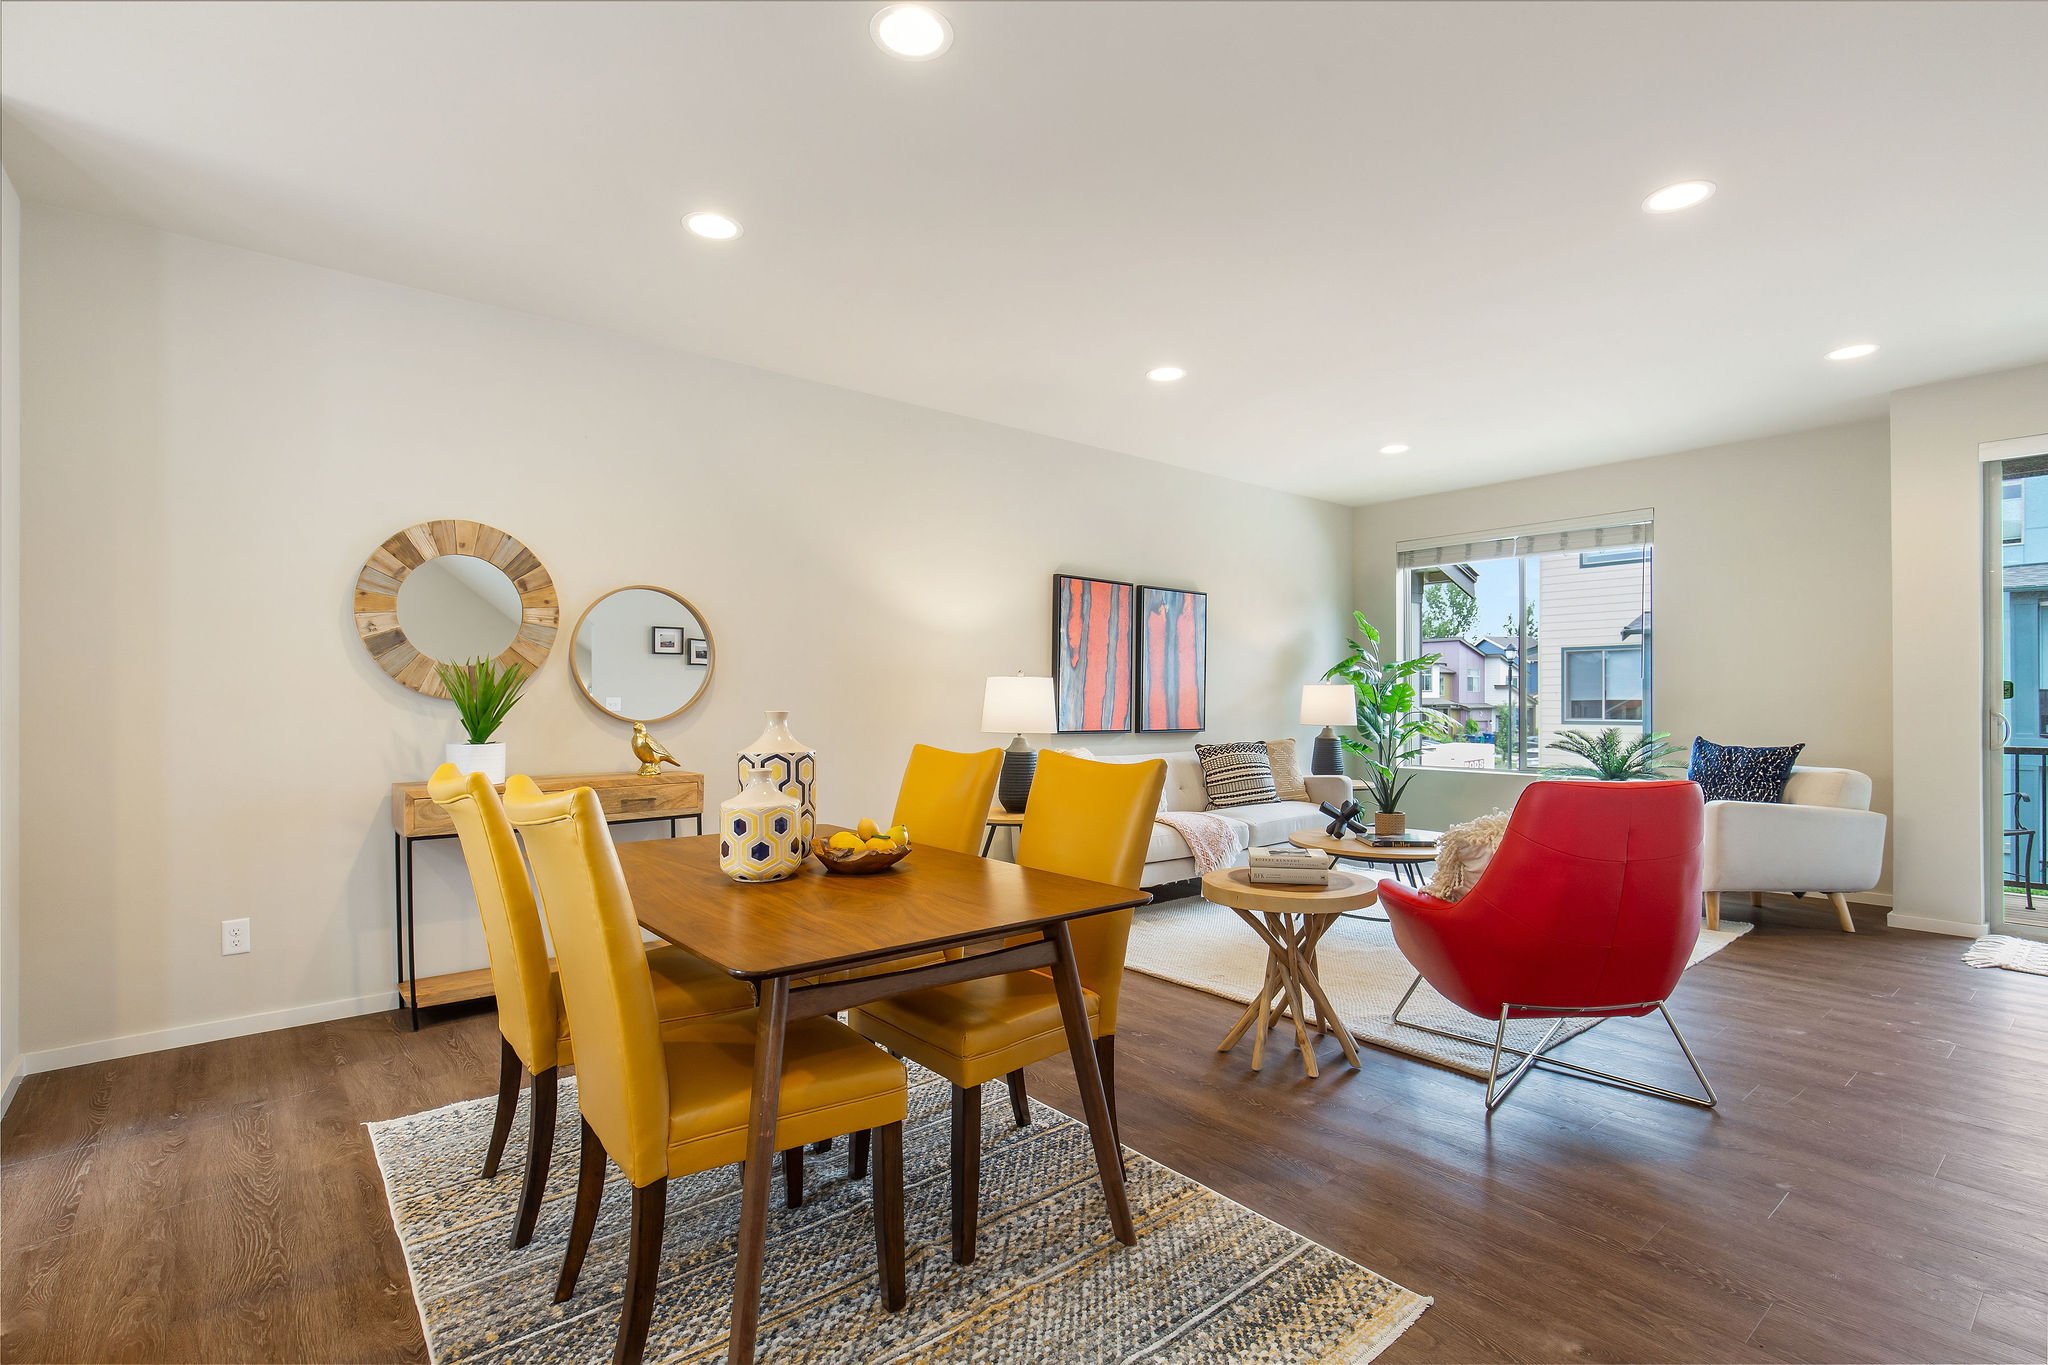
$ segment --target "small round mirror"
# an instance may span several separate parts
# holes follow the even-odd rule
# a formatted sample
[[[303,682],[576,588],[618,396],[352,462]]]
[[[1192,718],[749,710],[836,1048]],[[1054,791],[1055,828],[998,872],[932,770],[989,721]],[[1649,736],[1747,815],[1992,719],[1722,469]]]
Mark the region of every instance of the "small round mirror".
[[[715,653],[709,629],[693,606],[678,594],[648,585],[617,589],[597,600],[580,618],[573,637],[572,666],[578,686],[597,708],[620,720],[648,723],[668,719],[687,709],[701,698],[715,666]]]
[[[426,561],[405,578],[396,600],[399,625],[415,648],[438,661],[463,662],[479,658],[493,658],[510,646],[518,632],[522,610],[520,593],[510,578],[496,566],[472,555],[452,554]]]

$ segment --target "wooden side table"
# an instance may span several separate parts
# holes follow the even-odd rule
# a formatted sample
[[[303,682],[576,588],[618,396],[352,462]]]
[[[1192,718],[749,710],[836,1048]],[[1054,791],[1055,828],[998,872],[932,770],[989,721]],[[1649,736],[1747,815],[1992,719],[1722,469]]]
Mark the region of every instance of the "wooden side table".
[[[1245,867],[1213,870],[1202,877],[1204,899],[1230,907],[1259,936],[1269,950],[1262,988],[1220,1043],[1217,1051],[1230,1051],[1255,1022],[1252,1069],[1262,1069],[1264,1040],[1278,1006],[1290,1015],[1306,1075],[1314,1079],[1319,1073],[1307,1026],[1304,996],[1315,1005],[1318,1032],[1335,1031],[1347,1062],[1356,1070],[1361,1065],[1353,1038],[1321,987],[1316,970],[1316,945],[1343,913],[1377,904],[1377,879],[1357,873],[1333,869],[1328,888],[1252,884]]]
[[[991,809],[987,816],[984,840],[980,856],[987,857],[998,829],[1007,828],[1021,828],[1024,822],[1024,815],[1020,813],[1012,813],[998,806]]]
[[[394,889],[399,993],[416,1031],[421,1007],[490,997],[494,992],[488,967],[421,978],[417,974],[414,910],[413,846],[418,842],[456,838],[454,828],[445,810],[431,800],[426,782],[394,783],[390,791],[394,840]],[[561,792],[588,785],[597,793],[608,824],[666,821],[673,839],[680,819],[691,819],[701,836],[704,782],[702,773],[666,770],[652,778],[633,771],[539,776],[533,779],[544,792]]]

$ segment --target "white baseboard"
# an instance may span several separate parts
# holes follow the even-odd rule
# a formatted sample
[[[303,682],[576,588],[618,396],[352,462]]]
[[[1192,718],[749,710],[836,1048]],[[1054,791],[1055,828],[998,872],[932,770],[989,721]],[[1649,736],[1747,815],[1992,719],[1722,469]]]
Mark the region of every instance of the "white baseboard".
[[[367,995],[117,1037],[22,1054],[17,1075],[37,1074],[98,1062],[397,1008],[399,997],[395,989]],[[15,1082],[8,1082],[7,1098],[11,1099]]]
[[[17,1092],[21,1081],[26,1072],[23,1057],[17,1056],[5,1074],[4,1083],[0,1083],[0,1116],[5,1114]]]
[[[1972,939],[1982,938],[1988,934],[1988,926],[1983,923],[1973,923],[1952,919],[1915,915],[1900,914],[1895,912],[1887,916],[1887,926],[1891,928],[1939,934]]]

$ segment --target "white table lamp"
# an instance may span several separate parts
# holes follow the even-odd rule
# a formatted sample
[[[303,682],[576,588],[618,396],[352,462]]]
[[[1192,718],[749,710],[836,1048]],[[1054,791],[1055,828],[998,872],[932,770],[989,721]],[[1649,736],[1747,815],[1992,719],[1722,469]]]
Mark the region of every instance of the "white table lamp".
[[[1036,769],[1036,753],[1025,738],[1026,734],[1049,734],[1058,731],[1053,680],[1049,677],[1004,676],[987,678],[981,727],[985,733],[1015,735],[1004,754],[998,792],[999,800],[1006,812],[1023,813]]]
[[[1357,702],[1354,690],[1349,683],[1311,683],[1303,686],[1300,719],[1303,725],[1321,725],[1323,729],[1314,741],[1311,760],[1311,773],[1341,775],[1343,771],[1341,748],[1333,726],[1357,724]]]

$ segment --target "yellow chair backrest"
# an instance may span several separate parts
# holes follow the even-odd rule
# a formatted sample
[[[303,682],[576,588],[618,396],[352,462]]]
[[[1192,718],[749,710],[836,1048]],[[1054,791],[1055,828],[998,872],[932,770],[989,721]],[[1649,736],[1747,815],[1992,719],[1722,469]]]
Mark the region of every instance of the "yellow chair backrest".
[[[979,854],[1003,759],[1000,748],[966,754],[919,744],[914,747],[902,781],[892,821],[907,828],[914,846],[929,846],[967,854]]]
[[[669,1105],[663,1048],[652,985],[641,932],[596,793],[586,786],[561,794],[543,794],[525,775],[515,775],[506,783],[505,811],[522,836],[555,947],[565,1004],[574,1027],[579,1109],[635,1188],[666,1175]]]
[[[1022,866],[1134,889],[1139,886],[1165,777],[1165,762],[1101,763],[1051,751],[1041,752],[1018,841],[1016,861]],[[1081,982],[1101,998],[1098,1032],[1113,1033],[1132,912],[1126,910],[1074,920],[1071,930]]]
[[[483,923],[501,1033],[528,1070],[537,1073],[557,1065],[560,1024],[551,985],[547,943],[515,835],[495,787],[480,773],[462,773],[454,764],[442,764],[429,781],[429,796],[447,812],[456,830]]]

